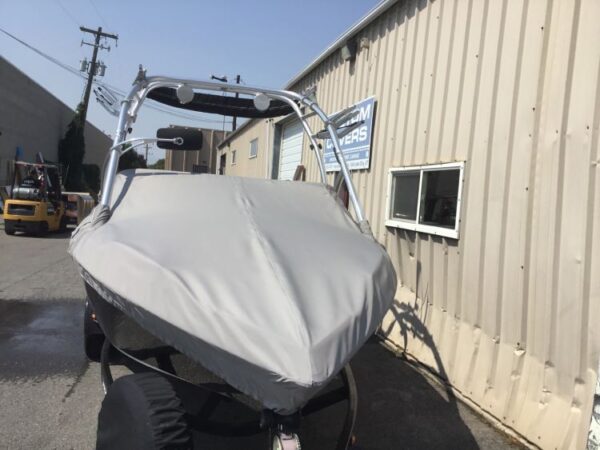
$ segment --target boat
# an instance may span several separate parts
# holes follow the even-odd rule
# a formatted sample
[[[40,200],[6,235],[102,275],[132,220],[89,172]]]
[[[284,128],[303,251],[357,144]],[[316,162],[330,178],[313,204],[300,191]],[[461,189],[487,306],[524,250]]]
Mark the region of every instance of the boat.
[[[356,411],[356,391],[349,361],[376,330],[392,303],[396,289],[396,275],[386,250],[375,240],[360,204],[339,141],[360,124],[352,107],[328,117],[317,104],[314,94],[197,80],[148,75],[141,67],[130,92],[122,103],[114,142],[107,156],[99,203],[74,231],[68,248],[84,281],[87,294],[86,337],[91,337],[95,327],[104,387],[107,392],[99,416],[97,448],[116,448],[120,442],[128,448],[145,448],[153,435],[155,448],[191,447],[190,429],[235,433],[268,432],[269,449],[300,449],[301,417],[340,401],[347,401],[347,411],[337,449],[350,447]],[[296,116],[300,120],[318,164],[321,179],[319,183],[255,179],[230,176],[137,169],[116,173],[120,156],[136,146],[154,142],[173,151],[193,150],[201,147],[202,135],[198,130],[176,127],[159,129],[155,137],[129,138],[143,102],[152,99],[174,108],[251,118]],[[205,407],[193,412],[197,388],[217,396],[238,399],[258,414],[255,419],[228,427],[210,421]],[[336,186],[329,186],[318,139],[331,139],[351,206],[351,213],[340,200]],[[136,373],[115,380],[110,370],[115,363],[125,364]],[[324,129],[314,134],[305,111],[310,111],[322,121]],[[131,430],[150,426],[142,436],[132,437]],[[165,422],[169,424],[167,436],[157,437]],[[342,383],[339,389],[331,391],[331,383]],[[132,392],[139,392],[137,404]],[[134,422],[150,417],[141,425]]]

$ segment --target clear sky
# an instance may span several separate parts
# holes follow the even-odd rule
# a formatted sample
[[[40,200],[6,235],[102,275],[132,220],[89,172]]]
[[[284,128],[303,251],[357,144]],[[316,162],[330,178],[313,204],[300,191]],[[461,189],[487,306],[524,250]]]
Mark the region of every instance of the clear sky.
[[[111,50],[100,52],[100,58],[108,67],[103,81],[127,91],[141,63],[148,69],[148,73],[207,79],[213,74],[233,79],[239,73],[244,83],[264,86],[281,87],[308,64],[341,34],[377,4],[380,0],[250,0],[194,1],[40,0],[0,0],[0,27],[33,46],[70,66],[79,67],[80,60],[91,57],[92,47],[80,45],[82,39],[90,42],[92,37],[79,31],[79,24],[91,28],[102,26],[105,31],[119,35],[118,48],[110,41]],[[0,32],[0,54],[73,109],[83,96],[84,80],[49,62]],[[133,135],[154,135],[156,128],[173,123],[222,129],[223,125],[220,116],[195,115],[212,121],[204,121],[170,117],[166,114],[145,108],[140,115]],[[109,134],[113,134],[117,119],[109,114],[96,101],[92,93],[87,120]],[[162,156],[162,151],[155,149],[150,153],[150,163]]]

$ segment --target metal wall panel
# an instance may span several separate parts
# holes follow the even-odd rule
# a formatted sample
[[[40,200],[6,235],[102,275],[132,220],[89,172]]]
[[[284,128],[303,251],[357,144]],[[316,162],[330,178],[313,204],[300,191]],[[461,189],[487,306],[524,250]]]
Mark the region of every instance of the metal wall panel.
[[[580,448],[585,444],[597,374],[599,337],[592,324],[598,323],[600,297],[598,275],[599,246],[598,153],[600,30],[596,20],[600,15],[598,1],[541,2],[470,1],[401,2],[360,33],[370,44],[359,51],[355,62],[343,62],[338,53],[332,55],[294,88],[299,90],[314,84],[322,107],[331,112],[373,94],[378,100],[371,169],[354,173],[354,180],[377,238],[389,248],[401,282],[395,309],[387,318],[383,329],[392,340],[446,377],[467,397],[536,444],[548,448]],[[466,160],[466,175],[460,241],[384,227],[387,170],[393,166],[446,162]],[[310,179],[318,179],[315,162],[305,159]]]
[[[584,448],[587,436],[598,369],[600,342],[600,167],[599,133],[600,117],[600,2],[593,0],[455,0],[401,1],[356,34],[360,46],[355,61],[342,61],[339,51],[330,55],[292,87],[299,91],[315,84],[320,105],[330,113],[372,95],[377,98],[371,169],[353,172],[353,178],[376,237],[389,250],[400,281],[395,305],[383,323],[383,334],[444,377],[466,397],[535,444],[544,448]],[[400,166],[442,163],[466,161],[459,241],[384,226],[388,168]],[[318,167],[306,147],[302,157],[309,180],[318,180]]]
[[[203,166],[207,166],[209,173],[216,173],[216,158],[217,146],[223,139],[224,131],[199,128],[203,134],[203,141],[201,149],[193,151],[179,151],[165,150],[165,169],[170,170],[188,172],[192,172],[194,165]]]
[[[270,170],[270,166],[268,158],[272,145],[271,120],[257,120],[254,124],[244,129],[230,142],[217,151],[216,163],[218,167],[221,155],[226,154],[226,175],[266,178]],[[250,142],[255,139],[258,139],[258,152],[256,157],[250,157]],[[236,163],[232,165],[232,159],[231,152],[236,149]]]
[[[303,139],[304,133],[301,122],[298,120],[291,123],[284,125],[282,129],[280,156],[278,178],[281,180],[292,180],[296,171],[297,166],[300,164],[303,148]]]

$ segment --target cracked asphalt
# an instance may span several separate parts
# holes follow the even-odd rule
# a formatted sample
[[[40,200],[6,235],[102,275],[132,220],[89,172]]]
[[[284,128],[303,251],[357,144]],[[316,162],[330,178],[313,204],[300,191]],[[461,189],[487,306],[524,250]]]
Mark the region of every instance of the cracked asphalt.
[[[45,238],[22,236],[6,236],[0,219],[0,449],[94,449],[97,416],[103,396],[98,363],[87,362],[82,349],[82,324],[84,289],[70,257],[66,252],[69,235],[50,235]],[[380,450],[445,448],[452,449],[504,449],[521,447],[491,426],[442,387],[384,348],[374,338],[361,350],[352,363],[359,389],[359,412],[355,429],[360,449]],[[344,412],[338,405],[305,419],[302,437],[304,450],[333,449]],[[195,435],[196,447],[207,450],[234,449],[267,450],[265,436],[242,439],[217,439],[203,435]]]

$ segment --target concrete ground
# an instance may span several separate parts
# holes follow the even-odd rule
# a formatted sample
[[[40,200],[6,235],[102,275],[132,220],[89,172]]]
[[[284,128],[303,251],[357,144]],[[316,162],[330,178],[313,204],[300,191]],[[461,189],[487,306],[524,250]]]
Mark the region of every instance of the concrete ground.
[[[97,416],[103,396],[98,363],[89,363],[82,352],[82,321],[84,290],[66,249],[69,237],[65,235],[51,235],[45,238],[5,235],[0,222],[0,449],[94,449]],[[352,362],[359,389],[359,412],[355,431],[359,448],[373,450],[446,448],[451,449],[499,449],[521,447],[493,428],[465,405],[383,347],[374,338],[361,350]],[[337,405],[307,418],[303,424],[303,449],[333,450],[344,412]],[[217,439],[203,435],[195,435],[198,448],[214,450],[225,449],[266,450],[265,436],[242,439]]]

